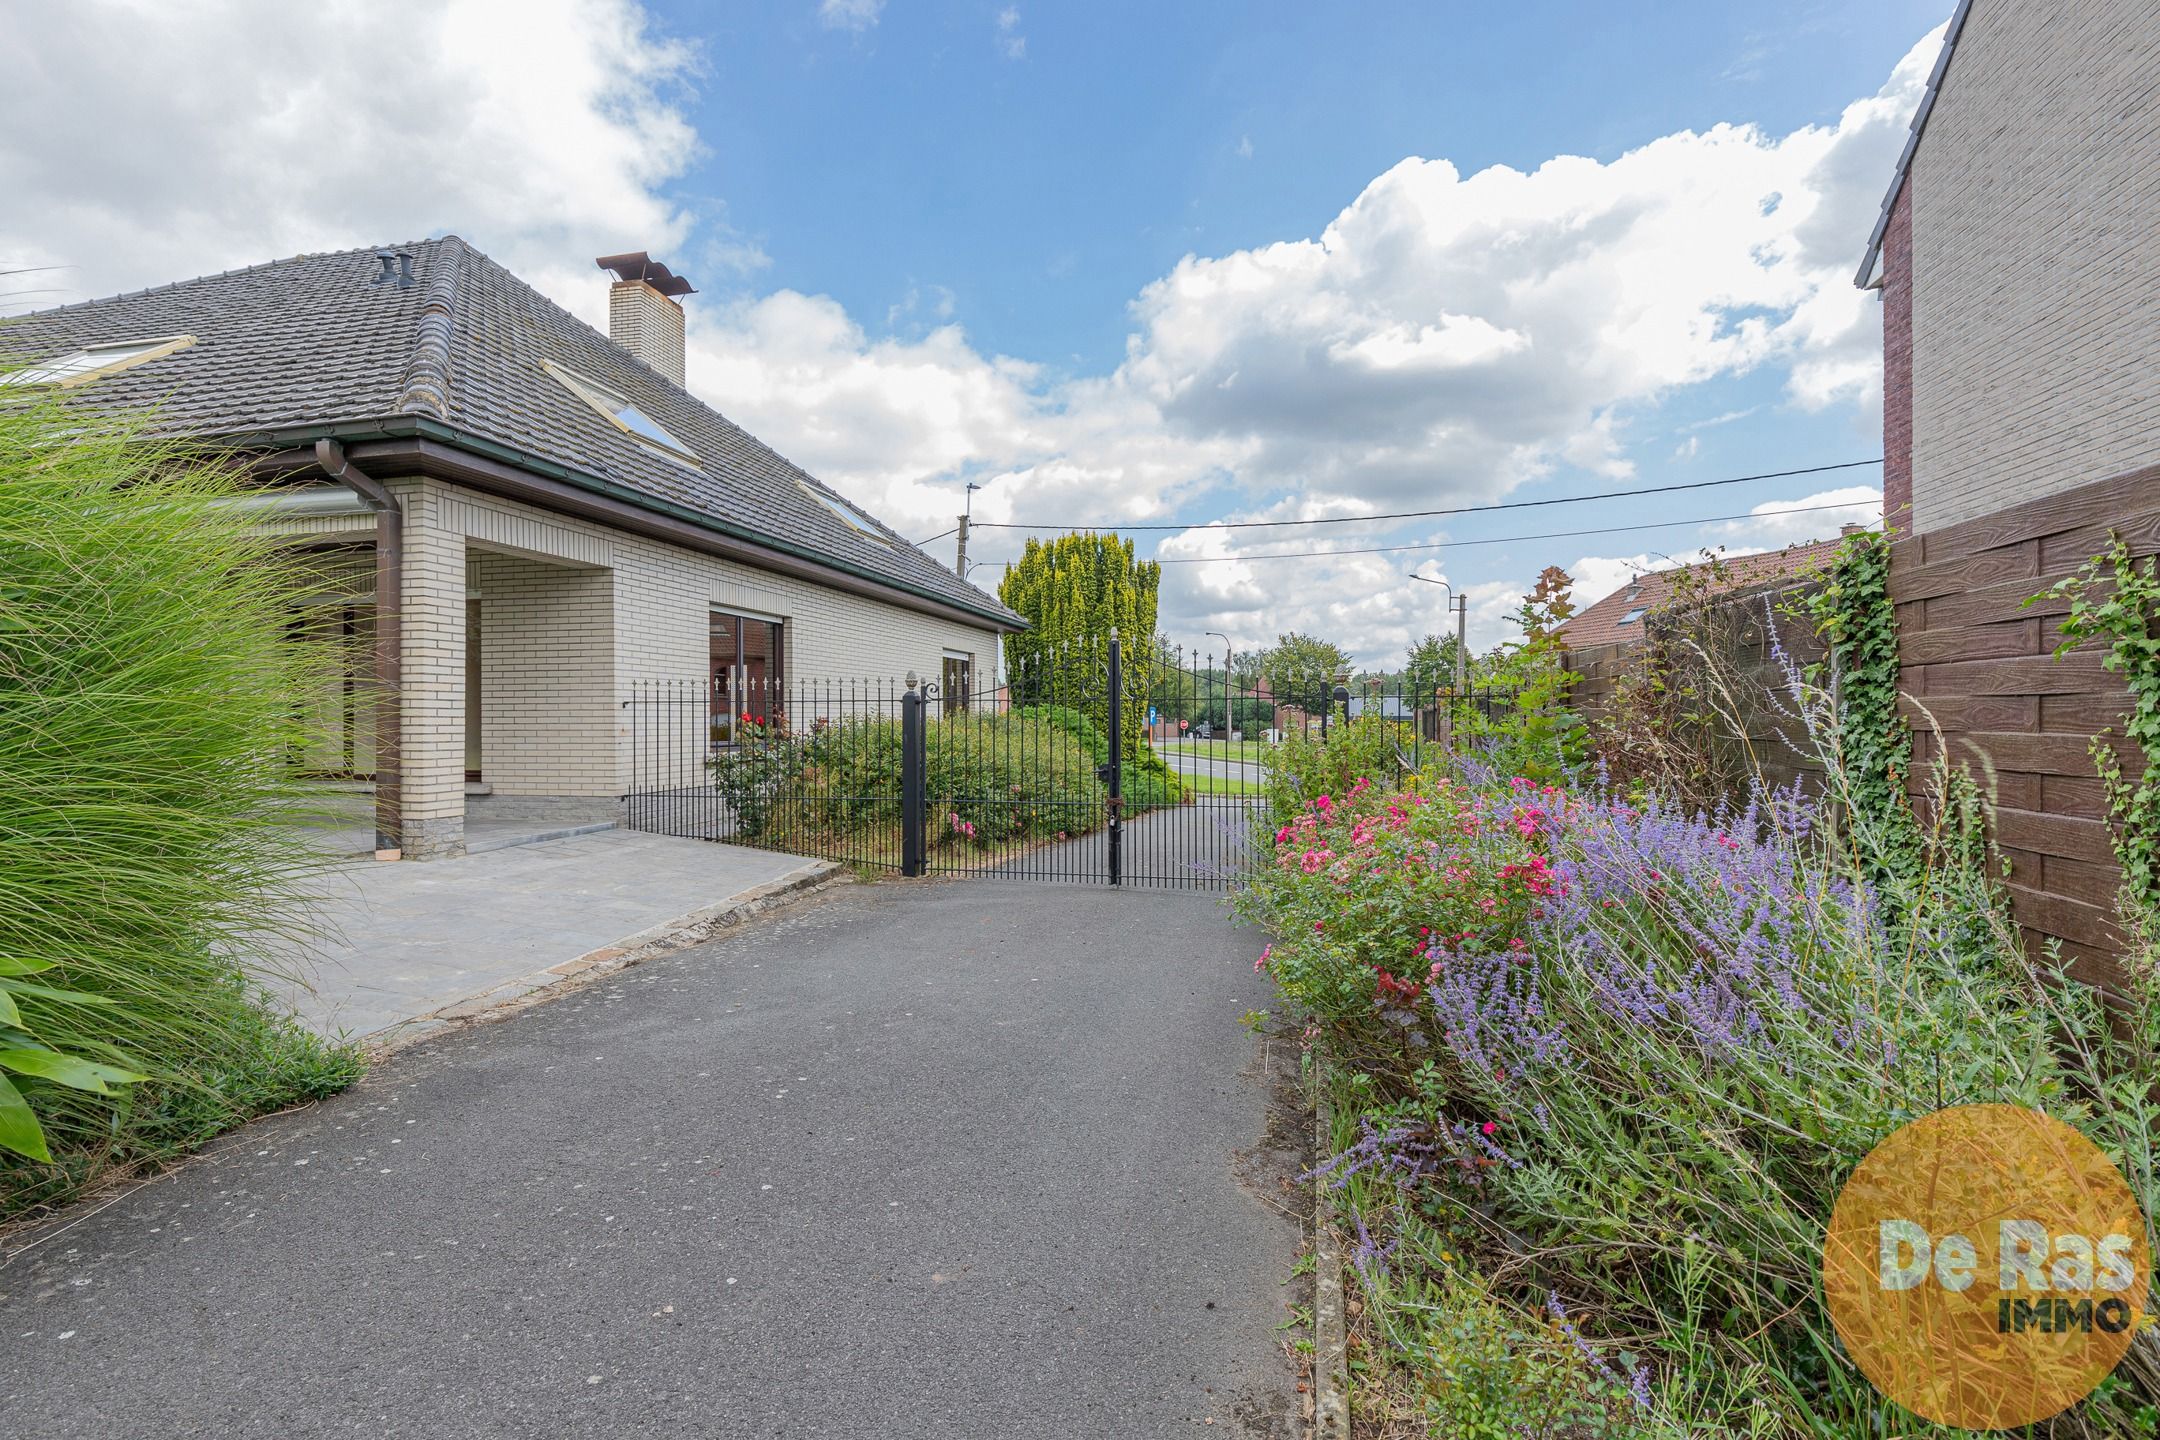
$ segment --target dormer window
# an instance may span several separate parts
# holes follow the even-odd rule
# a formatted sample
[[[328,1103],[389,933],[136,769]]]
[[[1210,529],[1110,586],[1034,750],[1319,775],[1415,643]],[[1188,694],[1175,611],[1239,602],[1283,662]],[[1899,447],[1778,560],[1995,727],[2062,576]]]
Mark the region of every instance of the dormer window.
[[[159,359],[195,344],[195,337],[188,334],[92,345],[49,360],[35,362],[19,370],[0,375],[0,386],[49,386],[71,388]]]
[[[590,405],[619,430],[646,446],[682,463],[695,467],[699,463],[696,454],[651,417],[613,389],[583,374],[552,362],[543,362],[544,368],[569,390]]]

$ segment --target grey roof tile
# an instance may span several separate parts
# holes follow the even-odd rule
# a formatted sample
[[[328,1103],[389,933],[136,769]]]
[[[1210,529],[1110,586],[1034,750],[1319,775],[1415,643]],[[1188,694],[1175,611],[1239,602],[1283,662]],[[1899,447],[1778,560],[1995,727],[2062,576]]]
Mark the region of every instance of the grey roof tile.
[[[197,339],[187,350],[95,382],[82,395],[101,407],[154,410],[162,429],[194,435],[221,436],[414,415],[441,420],[473,436],[518,449],[792,547],[807,546],[837,563],[979,613],[1017,621],[1011,611],[879,522],[875,537],[857,530],[804,492],[832,490],[457,237],[391,247],[412,253],[415,283],[408,289],[370,283],[380,270],[374,248],[303,256],[24,316],[0,326],[0,354],[41,360],[90,344],[188,332]],[[671,460],[622,433],[546,372],[550,360],[614,388],[697,454],[696,469]],[[439,416],[432,398],[447,390],[447,409]]]

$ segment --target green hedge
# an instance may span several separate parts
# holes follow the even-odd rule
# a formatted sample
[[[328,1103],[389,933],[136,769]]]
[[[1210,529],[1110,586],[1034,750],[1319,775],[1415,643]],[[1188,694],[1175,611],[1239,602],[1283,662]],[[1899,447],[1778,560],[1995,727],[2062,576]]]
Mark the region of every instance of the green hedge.
[[[929,720],[925,727],[926,797],[930,845],[993,845],[1084,832],[1104,823],[1107,791],[1096,775],[1097,752],[1065,728],[1042,717],[1016,712],[1002,715],[968,714]],[[895,856],[901,813],[901,729],[897,719],[863,717],[819,726],[803,735],[768,735],[714,760],[715,783],[739,819],[738,839],[779,848],[886,838]]]
[[[1140,759],[1127,759],[1120,768],[1121,793],[1128,813],[1181,804],[1185,793],[1177,775],[1160,756],[1148,751]],[[1048,725],[1083,744],[1097,767],[1108,763],[1110,752],[1108,738],[1089,716],[1072,707],[1060,705],[1023,706],[1011,713]]]

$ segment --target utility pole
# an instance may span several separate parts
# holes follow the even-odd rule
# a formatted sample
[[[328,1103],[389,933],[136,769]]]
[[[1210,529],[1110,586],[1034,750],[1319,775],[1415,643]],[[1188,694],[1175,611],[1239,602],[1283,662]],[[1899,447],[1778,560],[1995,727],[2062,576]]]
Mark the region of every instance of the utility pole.
[[[973,493],[981,487],[972,481],[966,487],[965,513],[958,519],[956,561],[956,572],[964,581],[968,572],[967,550],[970,530]]]
[[[1456,693],[1466,695],[1468,686],[1467,643],[1467,595],[1452,596],[1452,602],[1457,614]]]

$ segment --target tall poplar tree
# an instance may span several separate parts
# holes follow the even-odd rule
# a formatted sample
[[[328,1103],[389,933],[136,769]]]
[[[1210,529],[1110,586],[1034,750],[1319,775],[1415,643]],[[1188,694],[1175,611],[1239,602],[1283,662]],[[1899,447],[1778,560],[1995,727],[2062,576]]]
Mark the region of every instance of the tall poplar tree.
[[[1033,538],[999,584],[999,599],[1029,620],[1031,629],[1005,638],[1006,665],[1015,704],[1058,703],[1080,709],[1107,730],[1108,713],[1106,684],[1108,642],[1113,629],[1119,637],[1128,673],[1122,722],[1126,754],[1144,753],[1145,675],[1156,629],[1160,565],[1136,560],[1133,543],[1114,534],[1074,533],[1044,542]]]

